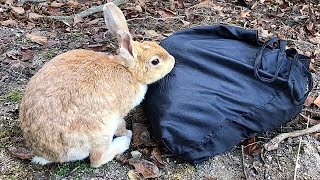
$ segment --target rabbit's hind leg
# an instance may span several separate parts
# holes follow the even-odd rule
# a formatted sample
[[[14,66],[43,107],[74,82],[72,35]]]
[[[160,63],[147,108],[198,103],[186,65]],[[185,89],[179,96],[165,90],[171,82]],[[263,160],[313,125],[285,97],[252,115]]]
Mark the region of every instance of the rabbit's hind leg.
[[[113,160],[116,155],[124,153],[127,149],[129,149],[132,133],[131,133],[130,137],[126,136],[123,136],[115,138],[109,146],[106,144],[97,148],[93,149],[90,154],[90,158],[91,166],[96,168],[112,160]]]
[[[126,123],[124,119],[122,119],[115,133],[115,136],[119,137],[120,136],[126,136],[130,138],[131,138],[132,134],[132,131],[131,130],[127,130],[126,127]]]

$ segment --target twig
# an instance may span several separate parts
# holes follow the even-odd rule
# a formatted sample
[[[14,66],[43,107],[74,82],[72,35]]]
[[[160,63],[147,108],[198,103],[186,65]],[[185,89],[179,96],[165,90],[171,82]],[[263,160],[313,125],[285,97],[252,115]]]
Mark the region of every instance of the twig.
[[[133,21],[136,20],[142,20],[150,18],[150,19],[159,20],[174,19],[180,19],[186,17],[184,16],[175,16],[171,17],[157,18],[150,16],[145,16],[147,17],[137,18],[132,18],[127,20],[127,22]]]
[[[48,0],[25,0],[25,2],[37,3],[46,2]]]
[[[63,22],[67,24],[68,25],[72,24],[73,21],[76,16],[83,18],[87,17],[87,16],[100,12],[104,11],[103,10],[103,8],[104,4],[99,6],[94,6],[88,9],[74,15],[70,16],[43,16],[43,18],[46,18],[58,20]],[[128,0],[114,0],[113,3],[118,6],[123,4],[127,3]]]
[[[310,128],[305,129],[297,131],[287,133],[283,133],[277,136],[264,145],[264,148],[268,151],[274,150],[278,148],[279,144],[284,140],[290,137],[295,137],[299,136],[316,132],[320,131],[320,124],[317,124]]]
[[[300,139],[298,149],[296,159],[295,165],[294,176],[294,180],[296,180],[297,172],[298,167],[299,157],[301,146],[301,141],[302,143],[301,139],[300,137]]]
[[[242,169],[246,180],[248,180],[247,172],[246,171],[245,167],[245,163],[244,160],[245,162],[244,151],[244,147],[245,146],[241,145],[242,155]]]
[[[297,154],[296,158],[295,167],[294,176],[294,180],[296,180],[298,166],[299,158],[301,147],[302,138],[300,138],[299,143]],[[310,116],[308,116],[307,119],[307,129],[309,126],[310,120]]]
[[[306,116],[301,113],[298,114],[302,117],[302,118],[308,122],[308,126],[309,124],[312,125],[316,125],[320,123],[320,121],[318,120],[312,119],[308,116]]]

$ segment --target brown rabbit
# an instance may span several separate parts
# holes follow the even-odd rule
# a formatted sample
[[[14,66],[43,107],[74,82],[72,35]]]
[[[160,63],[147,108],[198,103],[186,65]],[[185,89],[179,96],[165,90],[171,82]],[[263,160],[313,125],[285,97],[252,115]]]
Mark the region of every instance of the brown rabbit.
[[[89,156],[92,167],[98,167],[112,160],[115,156],[124,152],[129,148],[132,132],[126,129],[124,118],[128,112],[140,103],[143,99],[147,89],[147,85],[160,79],[170,72],[174,65],[174,58],[160,46],[154,42],[145,42],[141,43],[133,41],[128,29],[125,18],[120,9],[112,3],[107,3],[103,9],[106,23],[109,30],[118,37],[119,45],[119,55],[109,56],[103,53],[80,49],[67,52],[57,56],[43,66],[30,80],[26,88],[24,97],[20,107],[20,118],[22,131],[28,145],[32,150],[35,156],[32,161],[43,165],[52,162],[66,162],[84,159]]]

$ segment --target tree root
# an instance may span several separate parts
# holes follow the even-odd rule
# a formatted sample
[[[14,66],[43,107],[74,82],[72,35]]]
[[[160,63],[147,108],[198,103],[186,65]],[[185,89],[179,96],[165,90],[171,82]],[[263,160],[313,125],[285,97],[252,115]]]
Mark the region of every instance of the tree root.
[[[277,136],[264,145],[264,148],[268,151],[274,150],[278,149],[279,144],[284,140],[290,137],[295,137],[299,136],[316,132],[320,131],[320,124],[317,124],[310,128],[305,129],[297,131],[286,133],[281,134]]]
[[[53,19],[61,21],[70,26],[74,21],[75,17],[77,17],[84,18],[88,16],[96,13],[104,11],[103,10],[103,8],[104,4],[99,6],[94,6],[88,9],[74,15],[70,16],[44,16],[41,18]],[[118,6],[123,4],[127,3],[128,0],[114,0],[113,3]]]

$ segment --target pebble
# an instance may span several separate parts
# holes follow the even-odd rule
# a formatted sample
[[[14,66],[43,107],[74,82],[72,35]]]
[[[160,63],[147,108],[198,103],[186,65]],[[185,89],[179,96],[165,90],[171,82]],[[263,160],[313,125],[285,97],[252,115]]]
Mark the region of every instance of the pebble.
[[[130,153],[133,158],[135,158],[140,159],[142,155],[139,151],[135,150],[136,151],[133,151]]]

